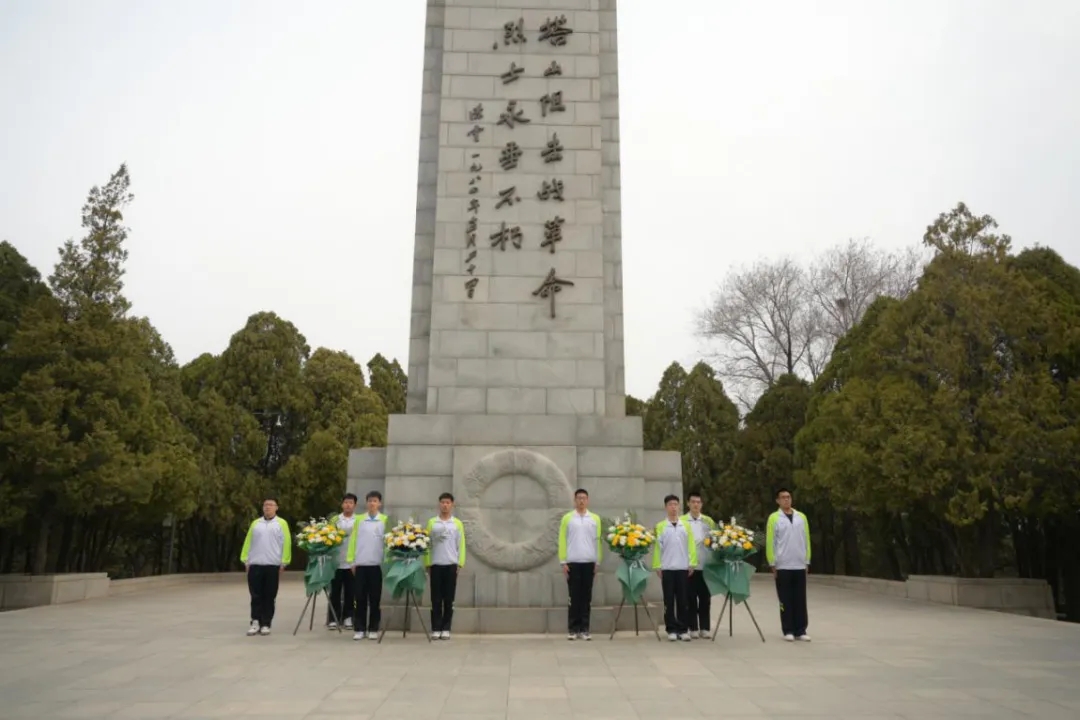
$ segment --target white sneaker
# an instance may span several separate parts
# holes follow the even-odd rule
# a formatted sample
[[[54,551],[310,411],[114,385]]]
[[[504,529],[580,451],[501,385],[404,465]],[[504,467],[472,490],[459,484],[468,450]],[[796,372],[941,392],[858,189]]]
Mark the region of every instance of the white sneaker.
[[[669,633],[668,636],[668,640],[673,642],[678,640],[678,635],[675,633]]]
[[[702,639],[709,639],[710,635],[709,631],[704,629],[699,631],[699,637]]]
[[[264,626],[260,628],[259,633],[260,635],[267,636],[271,634],[271,628],[269,627]]]
[[[247,631],[247,636],[253,636],[259,633],[259,622],[256,620],[252,620]]]
[[[809,636],[805,634],[798,636],[796,639],[799,641],[806,642],[810,642],[811,640],[810,636]]]
[[[574,633],[570,632],[572,633],[568,633],[567,638],[568,641],[574,641],[578,639],[578,634]]]
[[[353,625],[353,623],[352,619],[347,617],[344,621],[343,626],[346,629],[352,629]]]
[[[365,637],[365,633],[361,631],[357,632],[355,632],[353,636],[353,640],[363,640]]]
[[[784,640],[788,642],[793,642],[795,639],[794,635],[790,634],[785,634],[783,637]]]
[[[328,622],[326,628],[327,626],[327,630],[337,630],[338,626],[336,622]]]
[[[380,634],[376,631],[371,631],[367,633],[367,638],[370,640],[377,641]]]
[[[691,641],[692,637],[689,633],[684,633],[679,635],[679,639],[682,641],[686,641],[687,642]]]
[[[450,631],[442,631],[441,634],[441,639],[445,640],[449,640],[451,638],[451,634]]]
[[[579,634],[579,638],[586,641],[591,641],[591,634],[588,632],[584,632]]]

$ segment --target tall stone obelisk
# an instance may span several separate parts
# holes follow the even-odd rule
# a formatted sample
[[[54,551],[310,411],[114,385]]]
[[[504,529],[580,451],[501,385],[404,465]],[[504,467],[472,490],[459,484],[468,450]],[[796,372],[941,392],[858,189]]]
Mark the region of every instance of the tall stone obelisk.
[[[679,454],[643,451],[641,419],[625,416],[616,0],[545,0],[542,10],[534,0],[428,0],[417,202],[407,415],[390,417],[388,448],[350,451],[348,487],[359,494],[378,488],[391,517],[425,519],[435,512],[439,493],[452,491],[466,527],[468,563],[458,585],[456,631],[495,632],[565,632],[567,593],[556,558],[557,528],[578,486],[589,491],[593,510],[608,518],[633,510],[643,522],[660,519],[664,494],[682,492]],[[613,574],[616,558],[606,558],[594,595],[594,629],[601,632],[621,594]]]

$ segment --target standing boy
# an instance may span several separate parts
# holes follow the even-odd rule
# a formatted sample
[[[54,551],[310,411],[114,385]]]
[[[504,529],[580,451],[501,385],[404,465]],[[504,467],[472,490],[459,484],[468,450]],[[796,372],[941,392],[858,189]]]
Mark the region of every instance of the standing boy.
[[[246,569],[250,598],[250,623],[247,635],[270,635],[279,585],[280,576],[291,561],[292,539],[287,522],[277,515],[278,504],[275,498],[266,498],[263,503],[263,515],[250,524],[243,546],[240,558]]]
[[[385,535],[387,517],[380,512],[382,501],[381,493],[372,490],[365,497],[367,511],[365,515],[357,519],[350,539],[347,560],[355,579],[354,640],[363,640],[366,636],[372,640],[377,640],[381,616],[380,606],[382,589],[382,577],[381,566],[385,553]]]
[[[696,565],[697,571],[690,576],[688,592],[688,622],[690,637],[697,635],[701,638],[709,638],[711,605],[711,593],[705,580],[703,569],[709,553],[704,545],[704,540],[710,532],[716,529],[716,523],[712,518],[702,513],[703,500],[699,493],[691,492],[688,496],[689,512],[683,517],[690,525],[694,538],[698,560]]]
[[[785,641],[811,641],[806,632],[808,621],[806,590],[807,576],[811,554],[809,526],[806,516],[792,507],[792,493],[786,488],[779,488],[776,498],[779,509],[768,518],[766,538],[766,559],[774,576],[780,607],[782,630]]]
[[[601,557],[601,538],[602,524],[598,515],[588,511],[589,495],[587,491],[579,488],[575,491],[574,498],[575,509],[564,516],[560,525],[558,543],[558,556],[564,575],[567,579],[569,599],[568,620],[568,640],[591,640],[590,630],[591,602],[594,580]]]
[[[351,565],[347,558],[350,541],[356,518],[354,514],[358,499],[354,493],[345,493],[341,506],[342,510],[341,514],[333,516],[329,521],[345,534],[345,540],[339,548],[338,567],[331,583],[330,604],[328,608],[327,627],[332,630],[337,629],[337,623],[341,622],[346,629],[351,628],[353,624],[354,603],[353,592],[354,580],[351,570]]]
[[[465,533],[463,523],[453,515],[454,496],[446,491],[439,496],[439,515],[429,519],[426,528],[430,538],[430,544],[425,559],[431,582],[431,616],[432,636],[437,639],[450,639],[458,572],[465,566],[466,550]]]
[[[698,564],[697,553],[693,532],[688,521],[679,516],[680,498],[672,494],[665,497],[666,519],[657,524],[655,531],[656,540],[653,561],[653,566],[662,582],[665,611],[665,624],[669,641],[690,641],[688,606],[688,590],[689,580]]]

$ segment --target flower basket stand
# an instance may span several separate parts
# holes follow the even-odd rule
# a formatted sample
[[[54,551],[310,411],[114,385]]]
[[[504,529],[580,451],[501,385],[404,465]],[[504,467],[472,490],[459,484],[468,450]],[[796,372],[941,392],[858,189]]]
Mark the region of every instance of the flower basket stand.
[[[317,602],[317,598],[320,594],[324,595],[339,634],[342,632],[342,619],[338,617],[330,597],[330,591],[327,586],[318,591],[307,595],[307,599],[293,632],[293,636],[296,635],[310,604],[311,610],[309,624],[309,631],[313,630],[314,620]]]
[[[658,642],[662,640],[657,626],[653,620],[649,611],[648,603],[644,601],[640,603],[636,602],[632,603],[634,612],[634,626],[635,636],[640,636],[639,616],[638,613],[639,604],[644,611]],[[625,598],[620,602],[616,612],[613,625],[613,629],[608,639],[612,641],[618,629],[618,621],[626,602]]]
[[[429,643],[432,642],[432,638],[421,613],[419,600],[412,590],[408,590],[404,593],[405,597],[404,620],[402,634],[403,639],[408,635],[409,615],[410,604],[411,605]],[[397,608],[392,607],[384,624],[379,633],[378,640],[378,644],[381,644],[386,633],[389,621],[394,615]]]
[[[725,612],[728,612],[729,626],[729,637],[733,636],[733,620],[735,603],[731,592],[727,592],[716,626],[713,631],[711,640],[715,642],[720,627],[724,618]],[[741,602],[749,614],[762,642],[765,643],[765,638],[749,605],[748,597]]]

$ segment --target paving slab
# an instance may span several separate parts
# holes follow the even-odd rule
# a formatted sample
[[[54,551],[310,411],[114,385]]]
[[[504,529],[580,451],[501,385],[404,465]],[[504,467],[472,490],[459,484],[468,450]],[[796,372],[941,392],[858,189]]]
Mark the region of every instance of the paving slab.
[[[522,720],[554,718],[677,720],[684,718],[963,718],[1080,718],[1080,626],[994,612],[944,606],[812,584],[809,589],[811,643],[784,643],[780,637],[777,604],[767,579],[755,581],[751,603],[768,641],[761,643],[745,610],[737,607],[732,638],[725,623],[715,642],[658,643],[651,633],[596,637],[590,642],[569,642],[561,636],[456,636],[429,644],[421,634],[388,633],[382,645],[303,625],[295,638],[291,633],[304,602],[301,583],[283,582],[272,636],[246,637],[248,593],[241,583],[195,585],[0,614],[0,718],[203,718],[232,717],[313,718],[331,715],[360,720],[419,718],[426,720]]]

